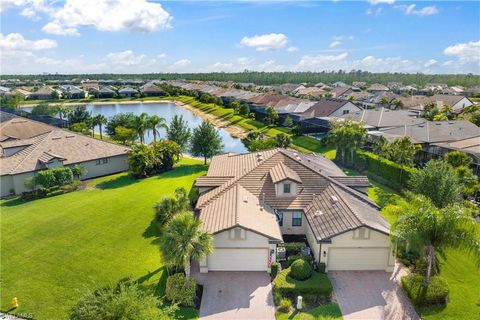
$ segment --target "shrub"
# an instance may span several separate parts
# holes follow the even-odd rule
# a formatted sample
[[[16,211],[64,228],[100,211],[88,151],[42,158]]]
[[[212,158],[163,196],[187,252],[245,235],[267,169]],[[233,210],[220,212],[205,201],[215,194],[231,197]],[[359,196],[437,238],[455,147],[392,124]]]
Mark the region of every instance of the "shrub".
[[[301,249],[305,247],[307,245],[303,242],[290,242],[286,243],[282,243],[278,245],[281,247],[285,247],[287,256],[288,255],[294,255],[300,253]]]
[[[288,255],[287,262],[288,266],[291,266],[293,262],[299,259],[302,259],[308,262],[310,262],[314,259],[313,258],[312,256],[294,255],[290,255],[289,257]]]
[[[177,273],[167,278],[166,287],[166,295],[167,299],[174,303],[177,303],[184,306],[194,306],[194,302],[196,295],[196,282],[194,278],[190,278],[190,284],[189,288],[186,288],[186,276],[182,273]]]
[[[291,264],[290,270],[291,268],[289,276],[295,279],[302,281],[307,279],[311,277],[312,273],[312,269],[309,263],[303,259],[299,259],[295,261]]]
[[[79,180],[73,180],[73,181],[59,188],[65,193],[72,192],[78,190],[82,184],[83,183]]]
[[[318,272],[322,273],[323,275],[325,272],[326,268],[326,264],[322,262],[321,262],[319,263],[318,264]]]
[[[313,295],[326,297],[330,297],[332,290],[332,284],[326,275],[317,272],[313,272],[310,278],[305,281],[299,281],[291,277],[290,278],[291,267],[281,271],[274,280],[274,289],[283,297],[288,297],[295,298],[299,295],[305,296],[306,295]],[[278,293],[273,295],[278,297]]]
[[[401,279],[403,288],[405,289],[409,297],[415,305],[424,305],[445,304],[449,293],[449,289],[448,284],[445,279],[437,276],[431,277],[429,285],[425,288],[423,284],[424,277],[419,274],[413,273],[406,276]]]
[[[290,299],[286,298],[282,298],[280,301],[279,307],[279,311],[286,313],[287,313],[291,310],[292,306],[292,301]]]
[[[281,270],[281,266],[280,263],[276,262],[273,262],[271,266],[271,278],[274,279],[275,279],[275,278],[280,270]]]

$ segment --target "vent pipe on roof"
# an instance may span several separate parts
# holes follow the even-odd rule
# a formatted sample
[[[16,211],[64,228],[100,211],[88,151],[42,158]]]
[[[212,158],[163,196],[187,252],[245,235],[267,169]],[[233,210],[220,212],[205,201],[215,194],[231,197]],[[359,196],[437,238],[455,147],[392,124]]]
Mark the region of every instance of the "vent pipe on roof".
[[[335,204],[339,201],[337,197],[333,195],[332,194],[331,199],[332,204]]]

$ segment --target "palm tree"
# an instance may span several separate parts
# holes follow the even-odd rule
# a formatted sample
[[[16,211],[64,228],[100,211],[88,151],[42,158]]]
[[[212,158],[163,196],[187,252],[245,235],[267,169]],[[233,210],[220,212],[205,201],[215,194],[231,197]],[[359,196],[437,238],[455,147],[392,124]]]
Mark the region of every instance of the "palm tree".
[[[477,238],[476,229],[476,222],[472,217],[470,212],[458,204],[454,204],[444,208],[438,208],[426,197],[422,195],[410,195],[408,200],[403,200],[398,204],[387,207],[385,210],[392,214],[398,215],[398,219],[392,226],[392,239],[396,242],[400,241],[405,242],[411,248],[421,253],[425,256],[427,264],[424,286],[428,286],[432,273],[432,267],[438,265],[437,260],[436,253],[443,255],[446,248],[452,248],[461,249],[474,254],[480,266],[480,243]]]
[[[158,129],[161,128],[167,129],[167,125],[165,119],[156,115],[152,115],[154,116],[149,117],[148,122],[149,129],[151,129],[153,133],[154,142],[156,139],[157,135],[159,135]]]
[[[171,265],[179,266],[183,266],[185,270],[186,280],[186,287],[189,287],[191,271],[190,268],[190,261],[192,259],[197,261],[209,254],[212,250],[212,245],[213,237],[208,233],[203,231],[201,225],[201,221],[190,212],[184,212],[174,216],[168,223],[164,236],[161,243],[161,249],[164,256]]]
[[[99,127],[100,139],[103,139],[102,132],[102,128],[104,124],[107,124],[107,119],[104,115],[100,114],[94,117],[94,121],[95,125]]]
[[[141,144],[142,143],[144,143],[145,137],[145,131],[147,130],[149,121],[149,115],[145,112],[140,114],[140,115],[135,117],[134,126],[135,130],[139,136]]]
[[[61,104],[57,106],[56,105],[55,109],[57,113],[58,114],[61,121],[62,127],[64,122],[63,120],[67,118],[71,111],[71,108],[64,106],[66,105]]]

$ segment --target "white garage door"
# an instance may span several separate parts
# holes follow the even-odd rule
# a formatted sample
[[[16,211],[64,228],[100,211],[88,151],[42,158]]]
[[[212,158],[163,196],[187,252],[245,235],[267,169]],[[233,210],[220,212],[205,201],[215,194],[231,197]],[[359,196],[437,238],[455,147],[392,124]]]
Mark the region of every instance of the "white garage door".
[[[330,248],[329,251],[328,266],[328,270],[383,270],[387,268],[389,253],[389,248]]]
[[[268,263],[268,249],[264,248],[262,249],[214,249],[213,253],[208,258],[208,267],[209,271],[266,271]]]

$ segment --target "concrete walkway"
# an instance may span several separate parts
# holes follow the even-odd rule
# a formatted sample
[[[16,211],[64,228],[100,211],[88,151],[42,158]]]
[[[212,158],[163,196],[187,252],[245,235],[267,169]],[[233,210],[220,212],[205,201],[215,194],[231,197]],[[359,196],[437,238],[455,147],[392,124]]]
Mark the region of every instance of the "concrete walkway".
[[[202,282],[204,286],[200,312],[200,319],[255,319],[270,320],[275,319],[275,310],[272,293],[272,286],[270,280],[270,276],[265,272],[210,272],[203,276]]]
[[[344,320],[378,320],[382,319],[391,320],[418,320],[419,318],[413,306],[403,290],[399,287],[398,282],[403,273],[398,267],[394,273],[389,273],[382,271],[346,271],[328,272],[328,275],[332,282],[334,289],[334,296],[342,311]]]

